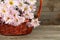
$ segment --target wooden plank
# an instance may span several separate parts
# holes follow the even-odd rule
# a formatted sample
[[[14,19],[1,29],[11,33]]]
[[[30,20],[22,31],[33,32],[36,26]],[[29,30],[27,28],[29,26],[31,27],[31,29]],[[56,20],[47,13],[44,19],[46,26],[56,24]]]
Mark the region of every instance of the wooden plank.
[[[59,22],[60,18],[59,16],[58,18],[58,14],[60,17],[60,0],[43,0],[43,3],[41,16],[40,21],[41,19],[41,24],[57,24],[55,25],[60,24],[60,20]]]
[[[60,25],[43,25],[45,26],[40,26],[37,28],[35,28],[31,34],[23,36],[4,36],[0,35],[0,40],[60,40]]]

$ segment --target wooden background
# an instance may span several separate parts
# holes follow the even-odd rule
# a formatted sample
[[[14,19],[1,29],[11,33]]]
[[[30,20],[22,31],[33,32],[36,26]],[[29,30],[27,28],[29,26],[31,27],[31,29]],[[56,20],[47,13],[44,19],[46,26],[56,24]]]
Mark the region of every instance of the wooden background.
[[[41,19],[41,24],[51,24],[58,25],[56,24],[60,25],[60,0],[43,0],[43,4],[41,16],[40,21]]]

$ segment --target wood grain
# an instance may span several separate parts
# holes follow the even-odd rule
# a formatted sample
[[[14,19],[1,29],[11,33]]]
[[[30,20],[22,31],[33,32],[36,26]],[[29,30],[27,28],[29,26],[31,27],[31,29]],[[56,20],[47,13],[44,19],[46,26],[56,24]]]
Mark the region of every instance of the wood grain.
[[[43,4],[42,8],[41,19],[40,19],[42,23],[40,24],[46,24],[44,25],[49,24],[59,25],[58,24],[60,25],[60,21],[56,20],[57,18],[60,19],[60,18],[56,17],[59,15],[60,17],[59,13],[60,15],[60,0],[43,0]]]
[[[0,40],[60,40],[60,25],[42,25],[34,29],[32,33],[28,35],[20,36],[6,36],[0,35]]]

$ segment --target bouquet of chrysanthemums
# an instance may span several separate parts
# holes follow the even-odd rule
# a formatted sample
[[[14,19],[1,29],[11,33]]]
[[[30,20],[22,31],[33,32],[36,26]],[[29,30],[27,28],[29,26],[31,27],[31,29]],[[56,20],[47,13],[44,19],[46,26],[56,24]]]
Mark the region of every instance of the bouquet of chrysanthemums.
[[[39,24],[40,22],[38,19],[40,15],[41,9],[42,5],[41,7],[42,0],[0,0],[0,34],[7,35],[23,35],[31,33],[33,28],[37,27],[41,24]],[[39,6],[37,5],[39,2]]]
[[[27,22],[26,25],[27,23],[28,27],[34,26],[32,27],[37,27],[39,24],[38,18],[35,19],[34,16],[34,14],[36,10],[36,4],[37,0],[0,0],[0,19],[1,17],[0,21],[4,22],[5,24],[14,25],[12,26],[17,26],[25,22]],[[31,20],[28,22],[27,21],[27,20]]]

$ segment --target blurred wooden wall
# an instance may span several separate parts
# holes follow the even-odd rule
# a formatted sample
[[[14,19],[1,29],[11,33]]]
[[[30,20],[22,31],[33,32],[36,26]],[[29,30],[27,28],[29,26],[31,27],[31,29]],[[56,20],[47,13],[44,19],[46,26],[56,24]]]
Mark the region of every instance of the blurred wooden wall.
[[[57,25],[58,23],[60,26],[60,0],[43,0],[43,6],[41,16],[40,21],[41,19],[41,24],[48,24],[46,25],[51,24]]]

